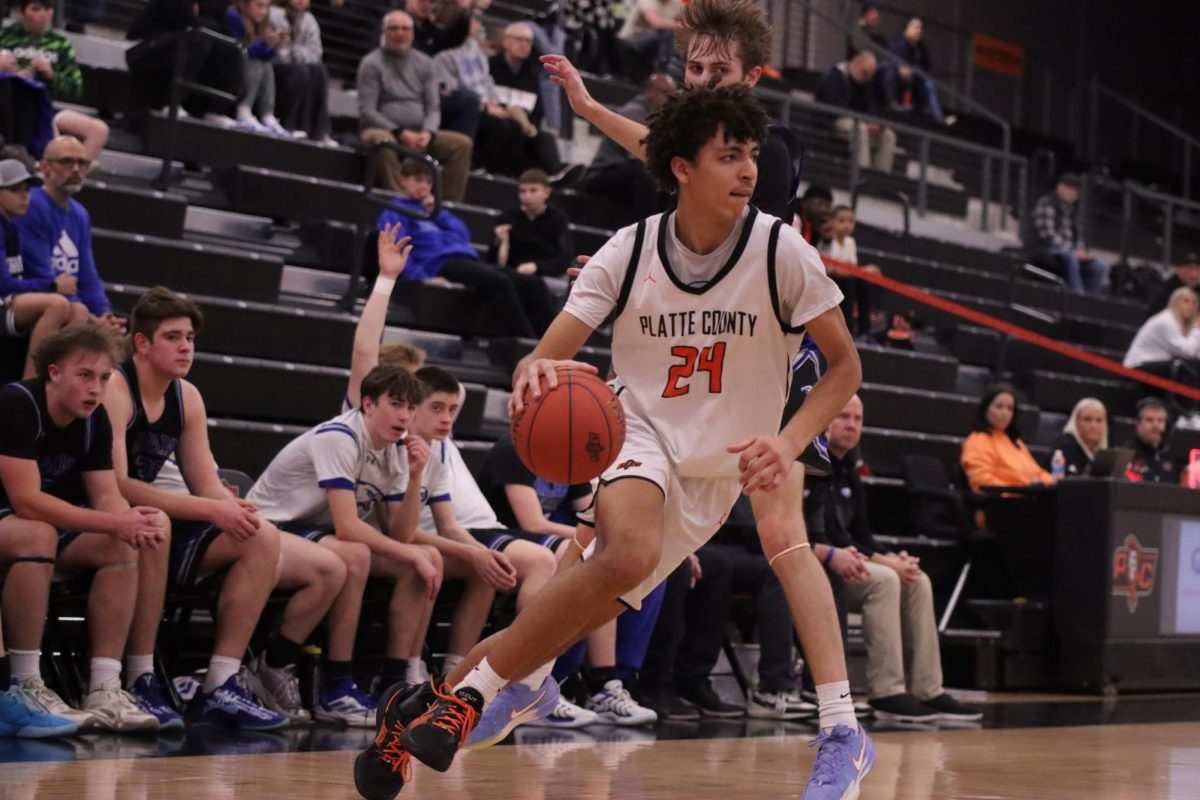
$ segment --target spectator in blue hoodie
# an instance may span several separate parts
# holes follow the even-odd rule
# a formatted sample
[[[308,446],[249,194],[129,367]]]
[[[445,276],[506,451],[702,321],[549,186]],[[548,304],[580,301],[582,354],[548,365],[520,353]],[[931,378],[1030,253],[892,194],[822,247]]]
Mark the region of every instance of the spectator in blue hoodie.
[[[75,280],[71,275],[62,275],[46,290],[44,282],[25,278],[20,245],[20,235],[14,220],[27,212],[30,204],[30,190],[41,185],[42,181],[30,173],[24,163],[16,159],[0,160],[0,257],[0,310],[3,314],[3,330],[0,335],[21,336],[28,333],[30,341],[28,350],[31,354],[45,337],[70,323],[87,319],[87,309],[79,304],[72,304],[66,299],[65,292],[74,292]],[[27,355],[22,380],[33,377],[35,372],[31,358]]]
[[[554,317],[549,291],[538,275],[525,275],[483,262],[471,244],[470,235],[464,221],[442,208],[431,220],[418,220],[397,211],[385,210],[376,224],[380,231],[390,224],[400,224],[396,236],[410,236],[414,247],[403,278],[417,280],[450,281],[475,288],[482,299],[481,309],[489,309],[508,335],[537,338],[542,335]],[[432,167],[427,162],[406,158],[400,166],[400,185],[405,197],[395,202],[420,214],[430,213],[434,206]]]
[[[74,303],[83,303],[92,319],[124,333],[125,321],[114,315],[94,262],[91,245],[91,221],[86,209],[71,197],[82,189],[86,172],[91,165],[79,140],[70,136],[59,136],[47,145],[40,165],[46,186],[31,191],[28,213],[16,219],[27,291],[58,292]],[[74,279],[74,286],[62,276]]]

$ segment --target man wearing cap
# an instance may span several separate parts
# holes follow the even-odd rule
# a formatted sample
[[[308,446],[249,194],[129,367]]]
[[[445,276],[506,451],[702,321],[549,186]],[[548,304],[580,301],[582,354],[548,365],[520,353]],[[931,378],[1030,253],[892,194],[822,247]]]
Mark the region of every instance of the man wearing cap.
[[[1059,178],[1055,190],[1040,197],[1034,207],[1032,215],[1034,239],[1029,245],[1032,260],[1059,273],[1067,283],[1070,290],[1077,293],[1099,293],[1107,272],[1107,265],[1096,259],[1086,248],[1081,237],[1078,204],[1081,180],[1078,174],[1064,172]]]
[[[65,274],[50,282],[26,276],[21,251],[20,233],[14,220],[27,212],[30,204],[30,188],[41,186],[42,180],[30,172],[22,161],[15,159],[0,160],[0,245],[3,249],[3,261],[0,265],[0,308],[3,312],[2,335],[19,336],[29,332],[31,354],[46,336],[71,322],[88,318],[86,308],[69,302],[66,295],[75,293],[75,278]],[[34,377],[32,362],[27,355],[22,378]]]
[[[114,315],[95,265],[91,244],[92,234],[90,217],[86,209],[72,197],[83,188],[85,176],[91,164],[81,142],[73,136],[58,136],[47,145],[40,166],[46,185],[31,192],[28,213],[16,221],[21,235],[21,252],[27,278],[38,282],[29,290],[64,294],[74,305],[83,304],[89,314],[73,309],[75,315],[89,316],[99,324],[105,324],[119,332],[124,332],[124,320]]]
[[[1147,316],[1157,313],[1165,308],[1172,293],[1177,289],[1185,286],[1194,290],[1200,292],[1200,254],[1189,252],[1176,267],[1173,275],[1162,284],[1158,291],[1152,294],[1147,310]]]

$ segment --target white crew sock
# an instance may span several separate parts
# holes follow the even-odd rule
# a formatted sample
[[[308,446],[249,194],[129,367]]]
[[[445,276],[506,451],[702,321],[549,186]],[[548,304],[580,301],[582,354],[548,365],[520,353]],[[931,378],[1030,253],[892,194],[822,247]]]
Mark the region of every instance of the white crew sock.
[[[27,651],[11,649],[8,652],[12,677],[22,681],[32,678],[40,677],[40,650]]]
[[[113,679],[119,679],[121,668],[121,663],[118,659],[99,657],[92,657],[90,662],[89,693],[100,690]]]
[[[130,688],[138,678],[147,673],[153,673],[153,654],[145,655],[126,655],[125,660],[125,669],[126,673],[125,684],[126,689]]]
[[[213,655],[210,660],[202,690],[206,693],[211,693],[224,684],[229,678],[237,673],[241,666],[240,660],[235,658]]]
[[[848,680],[823,684],[816,686],[819,710],[819,725],[822,731],[827,731],[839,724],[845,725],[852,730],[857,730],[857,719],[855,715]]]
[[[535,691],[540,688],[545,679],[551,672],[555,661],[550,661],[538,668],[532,673],[518,683]]]
[[[410,684],[419,683],[423,683],[428,680],[429,675],[421,658],[419,656],[405,659],[406,667],[405,681]]]
[[[501,677],[494,671],[485,657],[459,684],[452,688],[455,693],[464,688],[470,688],[479,693],[483,698],[484,706],[490,703],[501,690],[508,684],[507,680]]]

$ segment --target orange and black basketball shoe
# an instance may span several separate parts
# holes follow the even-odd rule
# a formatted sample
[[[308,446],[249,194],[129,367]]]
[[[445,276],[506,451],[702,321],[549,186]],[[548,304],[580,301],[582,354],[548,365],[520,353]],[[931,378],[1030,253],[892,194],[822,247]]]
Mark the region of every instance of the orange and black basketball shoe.
[[[443,772],[450,767],[458,750],[465,742],[478,721],[484,705],[483,696],[473,688],[464,687],[453,693],[447,683],[437,690],[437,699],[422,715],[415,719],[400,735],[400,744],[413,757],[435,770]]]
[[[423,714],[438,697],[432,678],[429,682],[409,685],[400,682],[391,686],[381,695],[376,714],[377,733],[372,744],[356,758],[354,769],[355,786],[365,800],[392,800],[411,779],[411,756],[400,743],[401,735],[412,722]]]

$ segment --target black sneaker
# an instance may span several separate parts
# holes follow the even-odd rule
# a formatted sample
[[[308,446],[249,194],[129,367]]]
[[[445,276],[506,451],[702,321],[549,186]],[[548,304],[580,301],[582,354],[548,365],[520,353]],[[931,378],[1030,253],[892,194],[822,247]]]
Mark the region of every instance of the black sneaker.
[[[962,704],[950,694],[944,692],[936,697],[920,702],[938,713],[939,721],[952,722],[979,721],[983,715],[982,710]]]
[[[642,704],[650,708],[656,712],[659,720],[676,721],[696,721],[700,719],[700,711],[695,707],[685,703],[673,692],[666,689],[647,693]]]
[[[883,722],[930,723],[936,723],[939,719],[939,712],[928,706],[923,704],[907,693],[903,693],[883,698],[870,700],[869,704],[875,713],[876,719]]]
[[[449,769],[459,748],[464,744],[478,721],[484,705],[483,697],[473,689],[465,687],[454,694],[448,684],[443,684],[441,688],[436,690],[436,701],[400,733],[399,740],[401,745],[410,755],[436,771],[443,772]]]
[[[391,686],[383,692],[376,713],[377,733],[373,743],[356,757],[354,768],[355,785],[361,796],[367,800],[392,800],[411,779],[410,754],[399,744],[400,735],[412,721],[422,714],[437,697],[431,683],[408,685],[400,683]]]
[[[723,702],[712,688],[707,680],[700,683],[680,688],[679,697],[698,708],[701,715],[708,717],[729,718],[740,717],[744,715],[745,709],[741,706]]]

